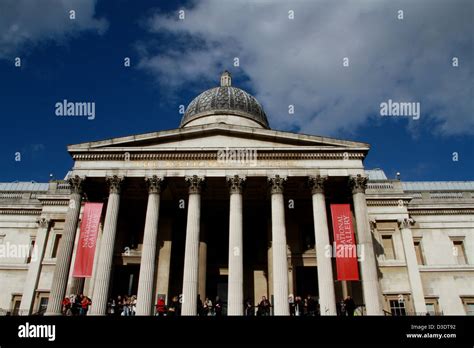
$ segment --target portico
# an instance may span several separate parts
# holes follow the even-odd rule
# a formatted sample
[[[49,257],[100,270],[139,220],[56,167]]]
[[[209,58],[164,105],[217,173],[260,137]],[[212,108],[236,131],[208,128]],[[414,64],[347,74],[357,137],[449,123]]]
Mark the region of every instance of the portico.
[[[331,187],[339,187],[344,182],[349,193],[349,177],[310,176],[306,177],[253,176],[248,171],[224,177],[190,176],[183,177],[149,176],[145,179],[122,177],[120,197],[108,203],[98,257],[91,295],[93,302],[91,314],[106,315],[106,299],[119,289],[114,289],[119,282],[112,277],[115,268],[122,264],[137,264],[140,268],[138,282],[137,315],[152,315],[158,288],[168,297],[183,294],[183,315],[196,315],[196,300],[199,293],[200,235],[201,219],[208,225],[212,220],[215,226],[207,226],[206,241],[208,245],[205,286],[209,297],[221,295],[227,303],[227,314],[232,315],[243,315],[243,299],[250,298],[256,303],[263,295],[273,300],[274,315],[288,315],[288,294],[305,296],[298,287],[296,267],[317,267],[317,278],[303,280],[317,285],[317,294],[323,315],[336,315],[336,300],[341,300],[341,284],[334,279],[334,259],[326,257],[325,245],[331,245],[332,238],[326,206],[332,199]],[[124,212],[121,219],[115,213],[117,204],[132,208],[133,202],[141,201],[133,211],[142,211],[130,224],[127,218],[130,213]],[[114,179],[96,178],[89,176],[85,179],[94,187],[103,181],[104,192]],[[165,189],[159,194],[150,190],[147,183],[154,180],[162,185],[166,183]],[[315,243],[304,246],[308,224],[311,226]],[[137,233],[136,244],[130,243],[133,226],[140,226],[143,232]],[[223,280],[227,282],[227,292],[224,297],[217,287]],[[142,180],[143,187],[130,195],[127,186],[136,187]],[[165,243],[157,241],[165,235],[172,252],[166,252]],[[157,276],[161,267],[168,267],[168,277]],[[362,294],[370,290],[371,283],[362,281]],[[107,232],[114,238],[115,242],[103,244]],[[101,258],[107,257],[114,262],[105,267]],[[107,230],[111,220],[117,221],[114,227]],[[166,215],[165,222],[158,219],[161,214]],[[271,250],[271,258],[266,259],[267,250]],[[133,223],[139,218],[145,220],[140,224]],[[186,203],[182,209],[179,205],[181,199]],[[272,231],[269,239],[266,231],[269,227]],[[350,194],[346,194],[346,201],[350,203]],[[181,257],[181,262],[171,262]],[[131,260],[130,250],[135,261]]]
[[[198,295],[224,298],[228,315],[242,315],[244,300],[250,298],[256,305],[262,296],[270,297],[275,315],[289,315],[288,295],[312,295],[318,297],[322,315],[336,315],[336,302],[342,298],[342,284],[335,280],[334,258],[325,256],[325,247],[331,245],[332,233],[327,206],[331,203],[347,203],[351,205],[357,230],[356,239],[368,249],[372,248],[367,209],[364,196],[366,181],[362,162],[369,149],[367,144],[328,138],[270,130],[262,108],[254,98],[238,88],[231,87],[230,75],[223,74],[220,87],[204,92],[191,103],[178,129],[74,145],[68,148],[75,162],[69,177],[72,184],[81,182],[81,192],[75,199],[79,205],[84,194],[89,201],[103,202],[107,205],[93,277],[88,293],[92,298],[91,315],[106,315],[108,298],[117,292],[121,276],[113,270],[132,263],[140,267],[131,275],[129,291],[137,291],[137,315],[151,315],[158,295],[168,297],[182,294],[182,315],[196,315]],[[364,262],[360,264],[362,282],[351,287],[369,314],[381,314],[381,294],[377,284],[377,272],[374,253],[369,251]],[[65,224],[72,228],[60,260],[69,268],[79,215],[70,211]],[[51,299],[61,299],[65,295],[68,273],[66,268],[55,273],[56,284],[51,291]],[[301,267],[317,267],[317,276],[304,282],[314,282],[314,288],[304,287],[296,278]],[[48,307],[48,313],[59,314],[60,307],[55,300]],[[318,294],[297,294],[304,289],[317,289]],[[252,156],[235,157],[233,153],[251,153]],[[138,273],[137,289],[133,285]]]

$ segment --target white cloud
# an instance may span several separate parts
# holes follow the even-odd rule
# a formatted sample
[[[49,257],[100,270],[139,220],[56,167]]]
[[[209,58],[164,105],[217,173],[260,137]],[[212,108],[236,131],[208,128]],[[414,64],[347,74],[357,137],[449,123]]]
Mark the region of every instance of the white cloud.
[[[0,3],[0,59],[10,59],[24,51],[27,47],[47,41],[54,41],[59,42],[82,31],[90,30],[95,31],[101,34],[107,29],[109,23],[104,19],[99,19],[95,18],[95,12],[96,0],[43,0],[39,1],[27,0],[2,0]],[[69,14],[70,9],[75,11],[75,19],[70,19]]]
[[[474,134],[473,100],[473,46],[472,17],[474,6],[472,1],[450,1],[428,0],[412,2],[404,1],[221,1],[203,0],[185,9],[185,20],[179,21],[176,13],[166,14],[158,13],[149,19],[148,28],[162,38],[166,37],[169,46],[141,44],[141,67],[152,72],[163,85],[176,89],[205,81],[217,83],[219,72],[232,67],[232,57],[239,56],[241,67],[230,70],[249,78],[249,84],[258,100],[263,104],[273,128],[296,128],[305,133],[335,134],[339,131],[353,131],[366,122],[387,122],[378,116],[380,103],[389,99],[421,102],[421,118],[431,116],[435,121],[433,131],[445,135]],[[460,57],[460,68],[451,67],[452,56]],[[342,67],[342,57],[350,57],[350,68]],[[288,104],[295,104],[296,115],[288,115]],[[402,22],[396,18],[398,9],[403,9],[405,18]],[[295,20],[289,20],[287,14],[290,9],[295,11]]]

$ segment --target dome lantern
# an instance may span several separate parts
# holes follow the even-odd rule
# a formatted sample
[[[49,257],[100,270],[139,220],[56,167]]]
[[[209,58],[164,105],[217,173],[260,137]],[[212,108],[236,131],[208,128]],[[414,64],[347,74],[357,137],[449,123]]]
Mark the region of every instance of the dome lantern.
[[[223,72],[221,76],[220,83],[221,87],[230,87],[231,85],[231,76],[230,74],[227,70]]]

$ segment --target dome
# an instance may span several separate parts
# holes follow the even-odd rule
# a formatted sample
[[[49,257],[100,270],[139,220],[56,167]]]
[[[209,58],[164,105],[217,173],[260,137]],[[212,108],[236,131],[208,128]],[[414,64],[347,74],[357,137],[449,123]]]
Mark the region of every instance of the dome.
[[[225,71],[221,76],[221,83],[220,87],[216,87],[205,91],[199,95],[189,104],[181,121],[180,127],[184,127],[187,125],[191,125],[220,122],[232,124],[236,124],[247,125],[257,127],[269,128],[268,120],[262,107],[255,97],[241,89],[231,86],[231,76],[229,72]]]

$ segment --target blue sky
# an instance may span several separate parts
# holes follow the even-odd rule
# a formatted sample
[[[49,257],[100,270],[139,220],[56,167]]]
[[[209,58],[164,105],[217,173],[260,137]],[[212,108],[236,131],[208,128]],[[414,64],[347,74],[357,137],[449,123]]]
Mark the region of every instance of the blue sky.
[[[472,1],[370,1],[237,1],[176,1],[0,0],[0,114],[1,120],[0,181],[48,181],[50,173],[62,179],[73,163],[65,147],[70,144],[176,128],[180,122],[179,105],[187,105],[195,95],[218,84],[219,74],[224,68],[232,72],[234,85],[245,89],[257,97],[265,109],[272,128],[367,142],[373,146],[365,162],[366,168],[382,168],[390,178],[399,170],[404,180],[474,180],[473,144],[474,124],[473,84],[474,38],[473,30],[474,6]],[[93,121],[83,117],[56,117],[54,104],[62,100],[96,102],[96,116]],[[421,103],[421,114],[418,120],[406,117],[380,117],[379,104],[389,100]],[[132,66],[124,68],[123,59],[130,56]],[[452,57],[459,58],[459,67],[452,67]],[[185,20],[178,20],[178,10],[184,10]],[[15,57],[21,57],[21,68],[15,67]],[[71,20],[68,13],[72,9],[76,11],[76,18]],[[295,109],[295,115],[287,114],[290,103]],[[349,58],[349,66],[343,67],[343,57]],[[294,19],[287,18],[290,10],[294,11]],[[458,161],[453,161],[453,152],[458,153]],[[403,9],[404,19],[396,18]],[[233,66],[236,56],[241,64]],[[19,151],[22,160],[14,160]]]

